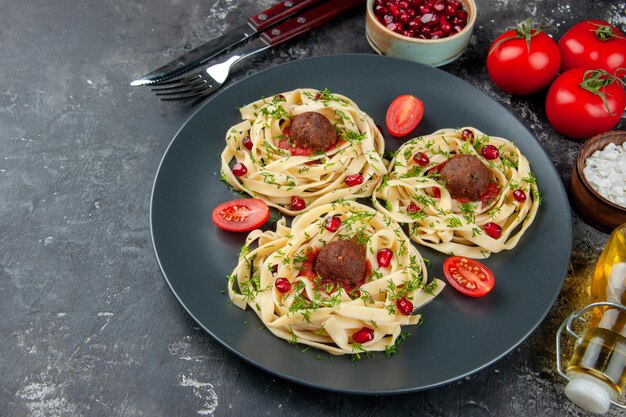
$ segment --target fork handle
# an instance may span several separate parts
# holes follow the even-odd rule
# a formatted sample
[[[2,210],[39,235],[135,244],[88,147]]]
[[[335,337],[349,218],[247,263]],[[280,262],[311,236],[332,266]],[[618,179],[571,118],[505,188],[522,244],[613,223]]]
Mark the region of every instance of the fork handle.
[[[260,36],[264,43],[273,46],[280,44],[312,30],[332,20],[352,8],[364,4],[366,0],[340,0],[338,1],[330,0],[318,6],[269,29],[262,32]]]
[[[301,11],[308,7],[320,2],[322,0],[286,0],[279,3],[260,13],[253,16],[249,19],[249,24],[258,32],[262,31],[275,24]]]

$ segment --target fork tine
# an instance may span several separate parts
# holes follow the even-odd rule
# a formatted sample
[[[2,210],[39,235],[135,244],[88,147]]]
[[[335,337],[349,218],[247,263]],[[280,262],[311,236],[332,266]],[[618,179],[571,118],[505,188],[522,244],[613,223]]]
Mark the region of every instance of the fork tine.
[[[150,88],[151,91],[156,92],[169,91],[173,90],[188,89],[205,84],[206,80],[199,76],[198,76],[188,79],[183,82],[180,82],[175,84]]]
[[[211,94],[218,89],[206,82],[204,85],[198,88],[188,89],[184,90],[180,90],[176,92],[162,93],[155,93],[155,95],[159,97],[160,100],[165,101],[175,101],[186,100],[203,97]]]
[[[197,74],[193,76],[182,77],[152,86],[150,86],[150,90],[153,91],[167,90],[185,87],[191,84],[195,85],[196,84],[203,81],[202,74]]]
[[[177,95],[184,94],[199,92],[203,91],[208,88],[213,88],[208,82],[203,80],[203,82],[198,85],[191,86],[175,89],[163,91],[160,91],[153,93],[157,96],[173,96]]]

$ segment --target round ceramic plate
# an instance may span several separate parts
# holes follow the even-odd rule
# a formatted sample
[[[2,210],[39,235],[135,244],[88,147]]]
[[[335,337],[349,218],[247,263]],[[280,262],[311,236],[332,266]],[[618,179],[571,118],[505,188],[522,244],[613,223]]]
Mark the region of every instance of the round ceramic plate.
[[[508,353],[525,339],[547,315],[561,288],[570,258],[572,241],[570,209],[564,188],[550,160],[532,134],[503,107],[474,87],[443,71],[407,61],[372,55],[334,55],[297,60],[256,74],[224,89],[200,107],[178,132],[164,155],[154,183],[151,205],[151,226],[154,248],[165,279],[184,308],[209,334],[238,356],[267,371],[292,381],[327,390],[365,394],[387,394],[416,391],[441,386],[483,369]],[[496,286],[488,296],[476,299],[463,296],[449,286],[431,303],[422,309],[423,325],[403,328],[412,335],[400,345],[398,353],[388,359],[383,352],[354,362],[350,356],[331,357],[323,352],[289,344],[263,328],[254,312],[237,309],[225,294],[227,276],[234,267],[246,234],[229,233],[214,227],[210,212],[219,203],[239,197],[220,181],[220,153],[223,149],[228,128],[240,121],[239,107],[255,100],[300,87],[327,89],[351,98],[382,127],[388,104],[399,94],[412,94],[423,99],[426,114],[414,134],[424,134],[446,127],[473,126],[488,134],[512,139],[527,157],[538,180],[543,199],[537,217],[514,250],[493,255],[484,262],[496,275]],[[442,265],[445,256],[426,248],[418,247],[423,256],[431,260],[428,275],[443,278]],[[396,149],[402,142],[385,133],[387,152]]]

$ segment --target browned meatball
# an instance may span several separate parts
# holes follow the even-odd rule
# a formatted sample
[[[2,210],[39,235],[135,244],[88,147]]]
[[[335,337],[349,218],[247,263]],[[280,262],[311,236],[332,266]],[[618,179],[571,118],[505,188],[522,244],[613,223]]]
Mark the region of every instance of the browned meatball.
[[[334,145],[337,141],[337,136],[334,127],[328,119],[320,113],[314,112],[305,112],[294,117],[291,122],[290,132],[290,136],[295,145],[299,147],[311,149],[318,152],[323,151]]]
[[[325,281],[337,284],[345,288],[352,288],[358,286],[364,277],[366,272],[366,255],[364,247],[350,240],[330,241],[319,253],[315,261],[314,268],[314,272],[321,277]]]
[[[456,155],[449,160],[439,172],[445,179],[447,188],[453,198],[458,199],[466,199],[470,201],[477,201],[487,189],[491,180],[491,174],[487,167],[482,163],[480,159],[473,155]]]

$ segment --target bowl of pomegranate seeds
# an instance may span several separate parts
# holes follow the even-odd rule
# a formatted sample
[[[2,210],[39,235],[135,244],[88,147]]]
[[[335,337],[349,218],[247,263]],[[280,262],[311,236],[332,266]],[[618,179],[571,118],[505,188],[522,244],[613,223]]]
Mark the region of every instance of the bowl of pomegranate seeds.
[[[577,211],[586,222],[598,229],[608,233],[621,224],[626,222],[626,131],[610,131],[596,136],[586,141],[579,153],[573,168],[571,183],[571,190]]]
[[[440,66],[451,62],[458,58],[466,48],[470,40],[476,18],[477,10],[474,0],[368,0],[366,15],[366,34],[368,42],[377,53],[411,60],[433,66]]]

